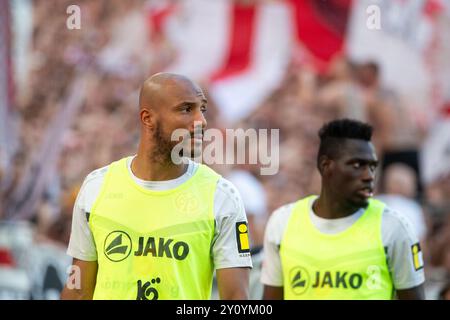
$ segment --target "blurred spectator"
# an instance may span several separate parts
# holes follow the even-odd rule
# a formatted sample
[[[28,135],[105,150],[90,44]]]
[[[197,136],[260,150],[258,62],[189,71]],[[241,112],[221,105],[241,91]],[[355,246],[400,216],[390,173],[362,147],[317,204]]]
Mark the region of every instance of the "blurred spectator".
[[[363,93],[358,86],[356,79],[356,72],[355,67],[351,62],[346,60],[345,57],[337,57],[333,62],[328,73],[326,82],[319,91],[317,97],[319,106],[323,108],[327,108],[334,113],[333,118],[350,118],[362,121],[367,122],[368,118],[368,109],[363,98]]]
[[[380,67],[374,62],[368,62],[357,66],[357,77],[363,93],[363,98],[368,109],[369,120],[374,127],[374,143],[376,146],[383,169],[395,162],[403,162],[409,165],[419,174],[418,155],[418,150],[424,137],[424,128],[421,128],[419,116],[415,114],[413,109],[404,102],[397,93],[390,89],[382,86],[380,80]],[[419,181],[419,191],[421,191],[421,186]]]
[[[439,293],[438,299],[441,300],[450,300],[450,281],[448,281],[442,288],[440,292]]]
[[[59,295],[67,276],[66,272],[72,260],[65,254],[65,246],[52,242],[47,242],[37,241],[36,232],[32,225],[26,222],[0,222],[0,299],[59,299]]]
[[[25,300],[31,298],[31,282],[25,271],[20,269],[16,268],[16,263],[9,248],[1,247],[0,245],[0,300]]]
[[[355,76],[359,86],[363,101],[367,114],[367,118],[370,123],[374,127],[373,142],[379,155],[383,155],[391,138],[394,118],[392,118],[392,107],[387,100],[396,95],[393,92],[381,86],[380,77],[380,70],[378,64],[372,62],[368,62],[355,66]]]
[[[378,198],[400,214],[406,217],[412,224],[420,241],[422,244],[426,234],[426,224],[423,211],[420,205],[416,200],[417,190],[417,177],[414,171],[409,166],[398,163],[396,164],[392,164],[386,168],[384,175],[384,193],[376,197]]]
[[[0,222],[0,299],[30,299],[32,296],[32,280],[27,272],[26,267],[29,263],[27,254],[32,241],[32,236],[30,224],[26,222],[12,223]]]

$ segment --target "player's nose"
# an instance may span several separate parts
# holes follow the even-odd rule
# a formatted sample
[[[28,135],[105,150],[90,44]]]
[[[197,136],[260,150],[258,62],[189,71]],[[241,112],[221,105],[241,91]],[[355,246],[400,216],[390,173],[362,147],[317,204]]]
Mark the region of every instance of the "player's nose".
[[[194,121],[192,125],[193,126],[193,130],[197,129],[202,129],[202,131],[205,127],[206,129],[207,123],[206,119],[202,111],[201,110],[197,110],[194,117]]]

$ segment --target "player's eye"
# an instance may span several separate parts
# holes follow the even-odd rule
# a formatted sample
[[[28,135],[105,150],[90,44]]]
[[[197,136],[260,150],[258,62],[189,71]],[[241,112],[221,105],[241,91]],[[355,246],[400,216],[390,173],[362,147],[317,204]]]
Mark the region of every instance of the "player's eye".
[[[354,162],[352,165],[352,166],[354,169],[358,169],[361,168],[361,163],[359,162]]]
[[[188,112],[192,111],[192,106],[188,105],[186,105],[182,108],[182,112]]]

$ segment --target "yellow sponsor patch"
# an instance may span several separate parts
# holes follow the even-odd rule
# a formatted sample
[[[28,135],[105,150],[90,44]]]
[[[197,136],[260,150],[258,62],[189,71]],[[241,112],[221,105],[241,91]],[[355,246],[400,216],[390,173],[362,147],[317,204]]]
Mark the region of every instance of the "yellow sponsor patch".
[[[423,268],[423,257],[419,242],[418,244],[417,242],[416,244],[412,245],[411,248],[413,260],[414,267],[416,271],[417,271]]]
[[[237,222],[236,225],[236,235],[239,253],[243,253],[250,252],[250,248],[248,232],[248,227],[246,222]]]

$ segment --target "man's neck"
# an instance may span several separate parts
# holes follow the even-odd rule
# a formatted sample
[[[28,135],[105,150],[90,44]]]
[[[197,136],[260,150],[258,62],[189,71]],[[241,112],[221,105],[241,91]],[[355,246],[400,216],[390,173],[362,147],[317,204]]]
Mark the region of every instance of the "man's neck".
[[[335,199],[322,190],[320,195],[313,204],[312,209],[315,214],[321,218],[326,219],[337,219],[346,217],[351,215],[356,212],[360,208],[351,207],[336,199]]]
[[[137,156],[133,160],[131,164],[131,169],[134,175],[138,178],[142,180],[149,181],[161,181],[172,180],[177,178],[181,176],[187,171],[188,165],[183,163],[178,165],[174,164],[169,158],[167,161],[155,160],[145,154],[138,152]]]

